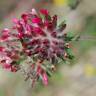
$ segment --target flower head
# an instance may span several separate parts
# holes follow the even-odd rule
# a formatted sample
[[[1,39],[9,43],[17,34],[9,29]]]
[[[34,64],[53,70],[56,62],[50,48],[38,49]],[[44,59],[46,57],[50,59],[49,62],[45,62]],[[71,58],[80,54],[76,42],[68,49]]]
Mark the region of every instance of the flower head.
[[[57,15],[55,15],[51,17],[48,11],[49,10],[43,9],[42,8],[38,14],[35,9],[32,9],[32,12],[22,14],[20,19],[18,19],[14,18],[13,21],[14,24],[11,29],[7,29],[7,28],[2,31],[2,34],[0,38],[0,56],[2,56],[5,58],[0,58],[0,61],[2,65],[3,63],[3,67],[7,69],[10,68],[12,72],[15,72],[23,69],[24,73],[26,76],[26,78],[33,80],[33,84],[35,80],[42,80],[45,85],[49,84],[48,83],[48,75],[49,77],[51,73],[50,71],[54,72],[53,71],[52,66],[54,66],[59,63],[59,62],[61,58],[64,62],[65,61],[68,59],[72,59],[73,56],[69,53],[70,48],[71,47],[67,46],[72,39],[72,37],[68,37],[68,34],[67,36],[65,32],[64,34],[64,28],[65,30],[66,26],[65,22],[62,22],[58,27],[57,24]],[[22,66],[26,63],[22,64],[22,62],[27,61],[27,68],[22,68]],[[13,45],[14,42],[14,47]],[[65,57],[66,54],[66,59]],[[2,41],[4,42],[1,42]]]

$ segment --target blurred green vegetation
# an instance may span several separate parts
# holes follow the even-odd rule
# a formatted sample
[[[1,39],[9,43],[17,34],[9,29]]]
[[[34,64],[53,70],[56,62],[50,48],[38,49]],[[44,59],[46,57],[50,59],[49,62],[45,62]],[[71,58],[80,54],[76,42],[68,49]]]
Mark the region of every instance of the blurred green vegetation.
[[[96,16],[88,16],[90,17],[86,18],[86,24],[84,29],[82,33],[81,31],[81,37],[84,36],[88,37],[90,38],[86,38],[82,40],[80,40],[78,46],[80,50],[79,49],[80,53],[83,53],[84,51],[84,53],[90,49],[90,48],[95,47],[96,47]]]

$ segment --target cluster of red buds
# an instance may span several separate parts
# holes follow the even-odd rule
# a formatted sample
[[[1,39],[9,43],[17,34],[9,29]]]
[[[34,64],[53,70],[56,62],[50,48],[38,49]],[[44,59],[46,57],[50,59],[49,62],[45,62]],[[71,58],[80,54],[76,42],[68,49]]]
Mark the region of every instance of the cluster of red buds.
[[[31,12],[27,12],[22,14],[20,19],[13,18],[13,23],[14,23],[11,29],[6,28],[0,32],[0,65],[4,66],[2,67],[9,70],[13,72],[18,72],[16,71],[22,70],[25,76],[26,76],[26,80],[29,79],[31,80],[34,85],[34,82],[40,80],[46,85],[48,84],[48,76],[50,76],[53,71],[55,71],[56,68],[55,67],[59,62],[61,60],[65,61],[69,60],[73,58],[73,56],[70,51],[71,48],[70,47],[69,42],[73,40],[72,39],[73,37],[68,35],[68,34],[63,32],[66,27],[65,21],[61,22],[61,24],[59,25],[57,25],[57,15],[55,15],[51,17],[48,11],[49,10],[43,9],[42,8],[38,14],[35,9],[31,9],[33,10]]]

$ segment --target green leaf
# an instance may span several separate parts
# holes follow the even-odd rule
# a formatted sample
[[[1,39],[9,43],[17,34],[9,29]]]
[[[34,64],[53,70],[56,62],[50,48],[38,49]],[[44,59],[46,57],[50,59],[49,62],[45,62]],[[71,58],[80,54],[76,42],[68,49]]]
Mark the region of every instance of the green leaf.
[[[41,14],[40,13],[40,18],[41,16],[42,20],[46,20],[44,19],[48,18],[46,19],[50,21],[51,19],[51,18],[48,14],[47,17],[45,15]]]
[[[75,36],[72,32],[68,32],[67,35],[64,40],[67,41],[72,41],[72,40]]]
[[[69,47],[67,50],[66,48],[67,55],[68,53],[68,58],[71,59],[75,58],[74,57],[72,53],[72,51]]]
[[[53,76],[52,75],[52,72],[51,71],[47,69],[46,72],[49,77]]]

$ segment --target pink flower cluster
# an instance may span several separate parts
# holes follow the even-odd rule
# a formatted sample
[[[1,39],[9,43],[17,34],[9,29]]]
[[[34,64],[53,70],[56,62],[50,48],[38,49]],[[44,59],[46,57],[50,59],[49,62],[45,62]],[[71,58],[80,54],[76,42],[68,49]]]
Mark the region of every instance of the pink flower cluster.
[[[46,63],[44,66],[43,62],[44,64],[47,60],[49,63],[49,64],[54,65],[58,62],[58,58],[64,57],[62,58],[67,58],[67,54],[65,50],[66,45],[64,39],[64,38],[66,35],[67,34],[62,34],[63,30],[66,28],[66,24],[64,22],[59,26],[57,26],[57,15],[55,15],[51,17],[49,14],[48,10],[42,8],[38,14],[35,9],[32,9],[32,11],[27,13],[24,13],[22,14],[20,19],[13,19],[14,25],[9,29],[5,28],[1,33],[0,40],[0,63],[3,67],[3,68],[11,70],[13,72],[15,72],[21,69],[20,65],[21,65],[22,58],[25,59],[29,57],[30,57],[31,61],[32,59],[30,68],[29,70],[24,73],[27,74],[27,78],[31,78],[33,81],[41,79],[46,86],[48,82],[48,77],[47,67],[49,68],[48,70],[51,70],[51,67],[48,67]],[[67,47],[69,47],[68,45],[67,43]],[[45,65],[45,69],[44,67]]]

